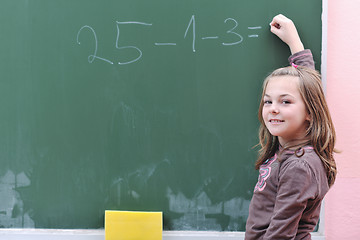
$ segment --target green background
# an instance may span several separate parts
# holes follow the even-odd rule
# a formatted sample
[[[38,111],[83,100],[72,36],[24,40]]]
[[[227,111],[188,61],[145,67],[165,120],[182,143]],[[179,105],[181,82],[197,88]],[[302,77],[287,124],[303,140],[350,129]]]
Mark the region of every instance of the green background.
[[[248,208],[257,176],[255,166],[258,122],[257,113],[262,81],[273,69],[288,65],[289,48],[269,32],[269,24],[273,16],[282,13],[293,19],[297,25],[305,46],[312,49],[319,69],[321,49],[321,1],[259,0],[248,1],[234,0],[157,0],[147,1],[135,0],[109,1],[91,0],[1,0],[0,17],[0,226],[8,228],[103,228],[105,209],[119,210],[164,211],[164,230],[199,230],[244,231]],[[142,57],[134,63],[122,65],[117,63],[135,60],[142,51]],[[177,45],[155,45],[155,43],[173,43]],[[242,42],[234,45],[222,44],[238,42],[242,38]],[[136,48],[118,48],[131,45]],[[132,22],[123,25],[116,22]],[[96,58],[92,55],[97,47]]]

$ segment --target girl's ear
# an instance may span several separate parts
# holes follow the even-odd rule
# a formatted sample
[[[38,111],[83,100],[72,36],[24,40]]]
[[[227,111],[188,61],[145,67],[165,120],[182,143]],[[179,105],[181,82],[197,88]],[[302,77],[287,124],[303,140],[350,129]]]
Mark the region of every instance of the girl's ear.
[[[311,117],[309,113],[307,113],[306,116],[305,120],[309,121],[310,122],[311,121]]]

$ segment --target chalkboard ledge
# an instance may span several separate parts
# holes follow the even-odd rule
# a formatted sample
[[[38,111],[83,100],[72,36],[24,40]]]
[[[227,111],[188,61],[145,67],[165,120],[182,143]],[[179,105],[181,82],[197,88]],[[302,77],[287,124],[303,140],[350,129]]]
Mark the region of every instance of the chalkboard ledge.
[[[0,229],[0,239],[15,240],[46,240],[50,239],[63,240],[103,240],[105,234],[104,230],[73,230],[51,229]],[[244,232],[222,232],[200,231],[163,231],[163,240],[236,240],[243,240],[245,235]],[[312,233],[312,240],[325,240],[325,235],[318,233]]]

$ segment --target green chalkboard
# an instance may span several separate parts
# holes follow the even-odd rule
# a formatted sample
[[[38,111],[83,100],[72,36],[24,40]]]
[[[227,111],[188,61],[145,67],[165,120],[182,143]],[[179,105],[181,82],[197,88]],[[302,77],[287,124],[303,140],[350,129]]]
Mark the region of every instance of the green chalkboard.
[[[164,211],[164,230],[195,230],[244,231],[248,208],[258,173],[254,169],[258,128],[257,111],[263,78],[273,69],[287,65],[288,48],[269,32],[269,23],[275,14],[284,13],[296,22],[306,47],[311,48],[320,67],[322,1],[258,0],[247,1],[237,0],[107,0],[1,0],[0,14],[0,226],[7,228],[103,228],[105,209],[118,210]]]

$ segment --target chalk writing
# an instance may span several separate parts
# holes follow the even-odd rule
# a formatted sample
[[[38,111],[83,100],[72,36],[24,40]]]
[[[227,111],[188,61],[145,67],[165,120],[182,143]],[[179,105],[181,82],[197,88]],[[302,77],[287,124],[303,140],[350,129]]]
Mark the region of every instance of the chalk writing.
[[[142,58],[143,52],[140,47],[131,45],[127,46],[121,46],[120,42],[121,36],[120,31],[121,25],[140,25],[148,27],[152,27],[154,25],[152,23],[148,23],[136,21],[116,21],[116,32],[115,49],[122,51],[126,49],[131,49],[136,52],[136,56],[131,59],[124,61],[114,61],[121,65],[125,65],[137,62]],[[81,43],[79,39],[82,32],[86,29],[90,30],[93,36],[94,42],[94,48],[92,52],[88,57],[88,62],[93,63],[95,59],[101,60],[110,64],[114,64],[115,62],[103,57],[98,56],[98,41],[97,36],[95,31],[92,27],[88,25],[83,25],[80,29],[77,34],[77,42],[80,46]],[[238,21],[233,18],[226,18],[223,23],[227,25],[231,24],[229,30],[225,31],[226,35],[232,36],[232,38],[235,37],[236,41],[228,42],[223,41],[221,44],[223,46],[232,46],[237,45],[243,42],[244,38],[238,31]],[[191,46],[192,52],[196,53],[196,41],[197,37],[196,32],[196,20],[195,15],[192,15],[184,33],[184,39],[191,37],[192,46]],[[163,46],[174,47],[178,46],[178,42],[158,42],[154,41],[153,46],[159,47]],[[213,36],[205,36],[201,37],[201,40],[217,40],[221,38],[215,35]],[[259,30],[263,27],[259,26],[248,26],[248,30],[252,31]],[[260,36],[257,34],[249,34],[247,38],[257,38]]]
[[[235,24],[235,26],[231,29],[226,32],[229,34],[233,34],[240,38],[240,40],[236,42],[228,43],[221,43],[226,46],[239,44],[240,43],[243,41],[243,37],[239,34],[233,31],[238,27],[238,24],[236,20],[232,18],[228,18],[223,22],[233,21]]]
[[[87,25],[81,27],[77,34],[77,43],[80,44],[82,43],[79,40],[80,33],[81,33],[83,29],[90,29],[93,34],[95,42],[95,46],[94,53],[88,56],[88,62],[91,63],[96,59],[94,58],[102,60],[111,64],[113,64],[113,62],[104,58],[102,58],[98,56],[97,55],[98,42],[96,34],[93,28]]]
[[[192,51],[195,52],[195,35],[196,37],[195,30],[195,17],[196,16],[192,15],[191,19],[187,28],[184,35],[184,39],[186,37],[189,29],[192,23],[193,28],[192,26],[192,29],[193,38],[192,41]]]
[[[218,36],[209,36],[207,37],[202,37],[203,40],[210,39],[217,39],[220,37]]]
[[[252,27],[248,27],[249,30],[257,30],[263,28],[260,26],[256,26]],[[247,36],[250,38],[254,38],[255,37],[256,38],[260,36],[257,34],[252,34]]]
[[[120,50],[123,49],[130,49],[128,48],[135,49],[137,52],[138,50],[139,55],[138,57],[132,60],[125,62],[118,62],[118,64],[123,65],[132,63],[138,61],[142,56],[142,52],[138,47],[134,46],[127,46],[119,47],[118,42],[119,42],[120,30],[119,25],[126,24],[135,24],[147,26],[152,26],[152,24],[151,23],[137,22],[120,22],[116,21],[117,33],[115,48]]]

